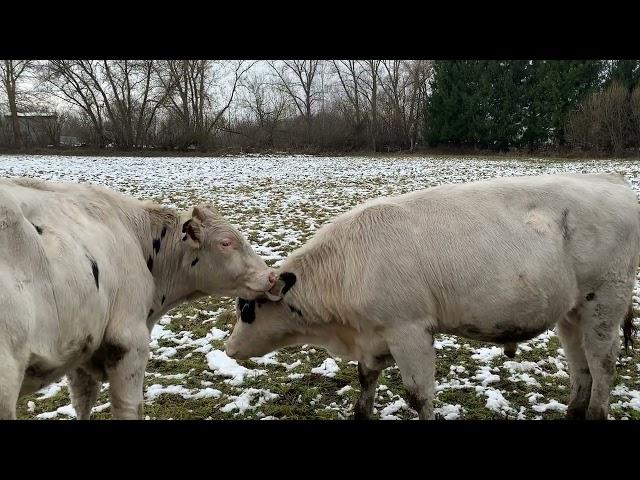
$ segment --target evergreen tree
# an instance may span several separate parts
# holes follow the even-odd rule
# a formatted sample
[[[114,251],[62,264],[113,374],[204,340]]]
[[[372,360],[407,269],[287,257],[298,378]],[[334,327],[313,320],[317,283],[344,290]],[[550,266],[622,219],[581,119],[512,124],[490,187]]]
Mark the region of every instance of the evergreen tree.
[[[440,61],[435,63],[432,90],[425,114],[427,142],[431,145],[444,144],[466,145],[505,150],[511,147],[527,146],[534,148],[550,141],[560,144],[564,143],[564,129],[568,115],[582,99],[599,86],[602,61],[528,61],[524,60],[492,61],[468,61]]]

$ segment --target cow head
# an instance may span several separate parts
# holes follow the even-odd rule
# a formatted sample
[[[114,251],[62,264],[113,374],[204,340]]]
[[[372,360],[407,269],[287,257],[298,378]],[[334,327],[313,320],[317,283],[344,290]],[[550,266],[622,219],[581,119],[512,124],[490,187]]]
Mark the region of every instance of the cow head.
[[[275,286],[267,293],[252,300],[238,298],[236,304],[237,321],[232,333],[226,344],[225,349],[228,356],[238,359],[245,359],[264,355],[270,352],[288,345],[294,344],[298,331],[302,329],[303,319],[303,313],[287,301],[287,294],[297,281],[296,275],[290,272],[284,272],[279,275]]]
[[[182,224],[183,240],[191,250],[185,259],[190,265],[185,265],[194,277],[197,289],[207,294],[252,299],[272,288],[276,280],[275,275],[265,262],[252,248],[244,237],[235,229],[212,207],[201,205],[194,208],[191,217]]]

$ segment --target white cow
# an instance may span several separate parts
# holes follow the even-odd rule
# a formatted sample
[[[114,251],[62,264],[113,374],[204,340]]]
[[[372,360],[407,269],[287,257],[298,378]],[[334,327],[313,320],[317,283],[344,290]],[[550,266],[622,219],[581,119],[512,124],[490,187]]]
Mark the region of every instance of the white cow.
[[[355,407],[356,417],[365,418],[371,415],[376,384],[380,371],[393,361],[397,362],[411,405],[423,420],[433,418],[434,380],[434,333],[445,333],[505,345],[510,354],[517,343],[531,338],[555,326],[567,357],[572,381],[568,417],[598,419],[607,418],[610,393],[619,345],[619,330],[631,299],[640,248],[640,214],[635,195],[623,177],[606,174],[566,174],[531,177],[502,178],[457,185],[445,185],[394,197],[375,199],[353,209],[319,230],[307,244],[290,255],[282,264],[278,282],[265,299],[237,301],[239,320],[225,348],[228,355],[238,359],[261,355],[291,344],[316,344],[344,358],[358,361],[362,393]]]
[[[15,418],[18,395],[35,391],[67,374],[73,406],[79,419],[88,419],[103,379],[110,382],[111,409],[114,417],[136,419],[143,415],[143,386],[145,369],[149,356],[149,336],[151,328],[164,313],[186,300],[206,295],[245,296],[251,298],[275,285],[275,276],[242,236],[218,213],[204,205],[181,214],[171,209],[140,201],[98,186],[51,182],[22,178],[0,180],[0,418]]]

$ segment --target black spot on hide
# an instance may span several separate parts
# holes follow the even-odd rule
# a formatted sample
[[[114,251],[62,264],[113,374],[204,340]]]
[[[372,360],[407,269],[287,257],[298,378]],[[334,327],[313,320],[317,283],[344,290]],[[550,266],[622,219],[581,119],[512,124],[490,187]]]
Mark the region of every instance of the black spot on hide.
[[[105,358],[104,365],[108,368],[114,368],[117,364],[124,356],[128,351],[123,347],[114,343],[108,342],[104,344],[104,353]]]
[[[297,309],[297,308],[292,306],[292,305],[287,304],[291,312],[295,313],[302,317],[303,315],[301,311],[302,310]]]
[[[182,232],[186,234],[183,238],[182,240],[186,242],[187,236],[191,236],[192,240],[197,241],[197,237],[194,230],[192,225],[191,224],[193,220],[194,219],[189,219],[189,220],[185,222],[182,228]]]
[[[89,334],[86,339],[81,351],[82,354],[86,354],[89,350],[90,349],[93,342],[93,336],[90,334]]]
[[[251,301],[239,298],[238,301],[238,307],[240,311],[241,321],[251,324],[255,319],[255,301],[251,300]]]
[[[95,260],[87,255],[87,258],[90,260],[92,272],[96,286],[97,289],[99,289],[99,269]]]
[[[282,272],[284,273],[280,274],[279,279],[283,281],[285,285],[284,286],[281,294],[284,295],[293,287],[297,280],[297,278],[295,274],[291,272]]]
[[[562,235],[565,240],[568,241],[570,240],[572,235],[568,225],[568,215],[569,211],[566,207],[562,212],[559,224]]]
[[[156,255],[157,255],[160,249],[161,245],[161,240],[159,239],[154,239],[153,242],[153,249]]]

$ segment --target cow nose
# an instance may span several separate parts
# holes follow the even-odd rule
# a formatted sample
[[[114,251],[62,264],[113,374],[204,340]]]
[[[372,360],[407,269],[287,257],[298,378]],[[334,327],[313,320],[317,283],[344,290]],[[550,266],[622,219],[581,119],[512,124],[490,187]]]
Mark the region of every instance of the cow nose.
[[[268,279],[270,286],[270,288],[274,286],[275,285],[277,280],[276,275],[272,272],[269,273]]]

